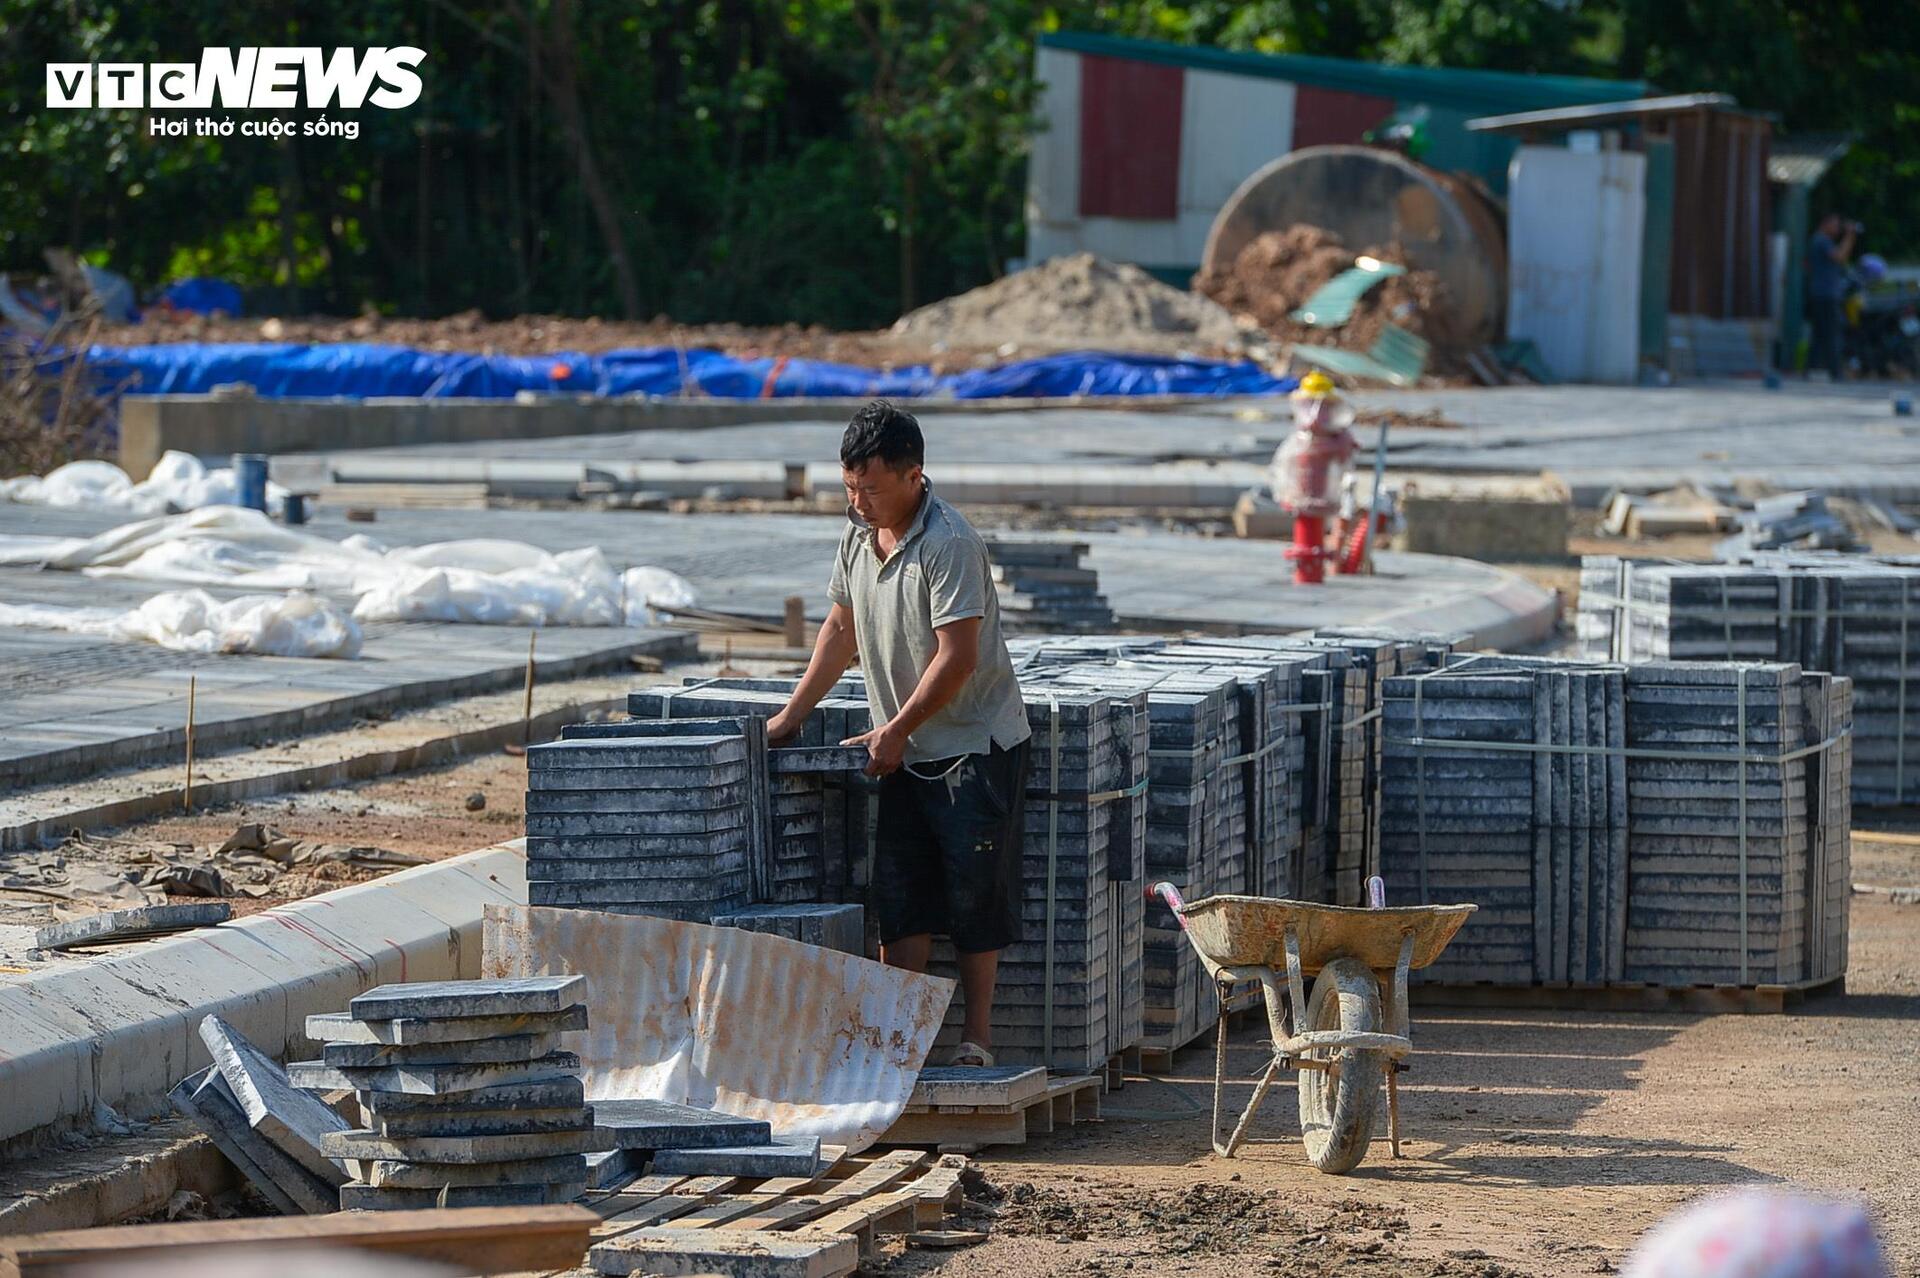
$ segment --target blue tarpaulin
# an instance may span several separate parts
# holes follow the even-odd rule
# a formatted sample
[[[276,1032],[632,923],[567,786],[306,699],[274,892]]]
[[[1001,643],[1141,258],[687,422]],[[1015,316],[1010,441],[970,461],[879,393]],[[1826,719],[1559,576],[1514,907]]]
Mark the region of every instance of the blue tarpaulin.
[[[228,281],[212,277],[193,277],[175,281],[164,288],[154,301],[176,311],[210,315],[218,313],[239,317],[243,312],[243,297],[239,287]]]
[[[703,395],[721,398],[842,397],[947,398],[1174,395],[1257,395],[1289,392],[1296,380],[1275,377],[1253,363],[1092,352],[1066,353],[956,374],[935,374],[923,365],[887,371],[795,358],[741,360],[713,350],[660,347],[605,352],[518,356],[431,352],[389,345],[249,343],[92,347],[88,359],[109,380],[137,379],[127,390],[137,394],[203,394],[224,383],[248,383],[263,397],[331,397],[510,398],[521,391],[604,395]]]

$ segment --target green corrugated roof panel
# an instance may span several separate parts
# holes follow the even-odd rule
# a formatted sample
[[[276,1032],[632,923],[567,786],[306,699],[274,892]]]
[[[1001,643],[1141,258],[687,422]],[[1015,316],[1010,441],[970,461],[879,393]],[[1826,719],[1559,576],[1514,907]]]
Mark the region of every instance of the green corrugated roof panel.
[[[1041,35],[1042,46],[1089,54],[1283,80],[1404,101],[1432,103],[1471,112],[1499,113],[1649,97],[1654,88],[1647,82],[1379,64],[1316,56],[1260,54],[1077,32],[1054,32]]]
[[[1405,273],[1405,268],[1394,263],[1378,263],[1371,267],[1356,266],[1341,272],[1312,294],[1301,307],[1292,312],[1290,317],[1298,322],[1321,328],[1340,327],[1349,320],[1357,303],[1366,293],[1386,279]]]

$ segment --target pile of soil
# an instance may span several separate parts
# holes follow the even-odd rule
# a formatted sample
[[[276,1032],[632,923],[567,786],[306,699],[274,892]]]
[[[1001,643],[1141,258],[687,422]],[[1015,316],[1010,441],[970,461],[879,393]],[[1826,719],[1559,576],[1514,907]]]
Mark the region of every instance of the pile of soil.
[[[981,287],[913,311],[896,321],[892,334],[940,343],[1066,349],[1086,346],[1147,353],[1219,353],[1239,351],[1245,336],[1229,311],[1211,299],[1169,287],[1136,266],[1109,262],[1090,253],[1054,259]]]
[[[1163,355],[1184,352],[1223,359],[1243,356],[1245,335],[1230,313],[1211,300],[1165,285],[1138,268],[1084,254],[1050,262],[908,313],[890,331],[835,332],[816,325],[756,328],[732,324],[684,326],[664,316],[643,322],[533,315],[491,321],[476,310],[437,319],[314,316],[222,317],[152,315],[140,325],[102,325],[96,341],[109,345],[280,342],[301,344],[376,343],[434,351],[529,356],[663,346],[716,349],[740,358],[802,358],[885,369],[927,364],[937,373],[959,372],[1063,350],[1089,347]]]
[[[1195,292],[1209,297],[1238,316],[1247,316],[1275,339],[1285,344],[1329,345],[1364,352],[1376,342],[1389,322],[1426,339],[1432,347],[1428,370],[1443,379],[1464,375],[1464,345],[1445,286],[1433,272],[1414,268],[1386,280],[1364,294],[1347,323],[1337,329],[1316,328],[1295,322],[1290,316],[1320,288],[1354,264],[1357,255],[1337,234],[1319,227],[1304,224],[1261,234],[1243,248],[1228,271],[1200,272],[1192,282]],[[1402,266],[1410,265],[1405,248],[1397,243],[1366,248],[1359,253]]]

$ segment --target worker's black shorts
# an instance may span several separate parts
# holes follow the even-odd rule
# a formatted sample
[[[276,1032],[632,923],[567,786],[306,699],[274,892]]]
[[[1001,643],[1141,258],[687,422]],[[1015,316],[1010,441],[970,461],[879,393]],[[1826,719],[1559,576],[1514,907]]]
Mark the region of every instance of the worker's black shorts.
[[[871,897],[882,944],[921,934],[947,934],[958,953],[997,951],[1022,939],[1022,847],[1029,744],[1024,741],[1008,750],[995,746],[989,754],[912,764],[881,779]]]

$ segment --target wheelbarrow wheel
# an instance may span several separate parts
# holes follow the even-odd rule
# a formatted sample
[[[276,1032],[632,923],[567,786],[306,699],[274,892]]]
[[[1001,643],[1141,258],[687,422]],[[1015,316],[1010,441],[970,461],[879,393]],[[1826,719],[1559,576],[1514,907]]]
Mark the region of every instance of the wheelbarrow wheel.
[[[1361,1162],[1370,1143],[1383,1073],[1381,1054],[1375,1050],[1310,1048],[1307,1058],[1326,1062],[1330,1068],[1301,1070],[1297,1086],[1300,1123],[1307,1156],[1315,1168],[1330,1175],[1348,1172]],[[1355,959],[1336,959],[1324,967],[1314,983],[1299,1029],[1313,1031],[1378,1032],[1383,1024],[1378,980],[1371,971]]]

